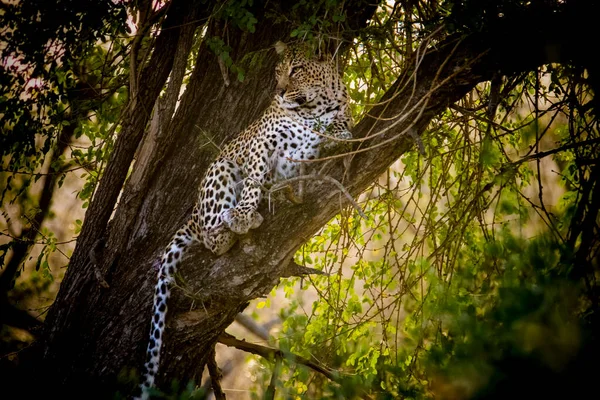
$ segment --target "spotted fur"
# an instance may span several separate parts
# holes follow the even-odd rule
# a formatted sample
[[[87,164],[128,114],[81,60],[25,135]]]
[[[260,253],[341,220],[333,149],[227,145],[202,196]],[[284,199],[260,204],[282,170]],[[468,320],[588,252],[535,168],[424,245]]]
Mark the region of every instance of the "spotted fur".
[[[234,245],[238,235],[242,235],[259,226],[263,220],[257,209],[262,196],[262,188],[297,175],[301,164],[293,160],[310,160],[318,157],[320,146],[327,135],[343,139],[351,139],[351,120],[348,108],[347,90],[334,64],[308,57],[304,47],[286,45],[278,41],[275,47],[281,58],[276,68],[277,87],[275,96],[270,106],[260,117],[222,150],[218,157],[209,167],[201,184],[198,200],[191,218],[173,237],[162,256],[154,298],[153,315],[141,399],[148,399],[148,388],[153,386],[158,370],[171,284],[178,264],[189,245],[194,241],[200,241],[215,254],[220,255],[226,252]]]

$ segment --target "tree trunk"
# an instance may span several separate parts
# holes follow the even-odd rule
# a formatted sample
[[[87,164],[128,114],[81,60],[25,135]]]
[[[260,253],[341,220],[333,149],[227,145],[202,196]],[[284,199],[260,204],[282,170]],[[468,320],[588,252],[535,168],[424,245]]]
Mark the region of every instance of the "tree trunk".
[[[118,389],[115,378],[129,368],[138,369],[142,366],[149,333],[149,318],[156,275],[153,265],[177,228],[189,217],[203,172],[219,150],[214,145],[222,145],[256,118],[270,102],[274,80],[273,71],[277,56],[271,47],[276,40],[289,36],[289,27],[264,23],[253,33],[235,30],[228,32],[233,59],[248,71],[243,82],[231,75],[227,87],[216,56],[203,45],[198,53],[194,70],[177,110],[171,119],[169,113],[170,105],[166,105],[158,133],[145,141],[154,140],[150,153],[143,147],[139,150],[145,162],[135,164],[107,229],[102,228],[112,209],[127,167],[148,120],[158,91],[163,85],[177,57],[186,60],[194,31],[180,22],[189,10],[183,9],[166,16],[175,15],[169,37],[162,38],[161,56],[150,62],[140,80],[138,105],[131,112],[130,122],[125,122],[109,165],[121,165],[107,170],[101,184],[86,216],[87,229],[83,229],[70,265],[56,300],[46,320],[44,342],[38,346],[43,352],[43,363],[38,372],[46,385],[43,392],[81,393],[82,388],[94,388],[91,397],[108,398]],[[207,37],[220,36],[222,27],[217,23],[211,23]],[[203,368],[197,359],[192,372],[185,372],[181,377],[190,377]],[[98,274],[109,284],[107,289],[98,281]],[[231,320],[241,308],[230,312]],[[160,48],[161,33],[155,47]],[[185,49],[177,55],[176,48]]]
[[[92,233],[97,221],[86,218],[87,230],[83,231],[58,297],[46,321],[46,332],[42,344],[44,364],[38,375],[46,383],[45,394],[52,391],[51,383],[63,395],[81,392],[82,386],[92,393],[86,397],[110,398],[118,388],[117,377],[131,369],[141,370],[147,345],[153,294],[157,273],[153,266],[171,237],[190,215],[203,172],[216,153],[214,143],[220,145],[257,118],[270,101],[274,85],[273,71],[277,56],[270,46],[277,40],[286,38],[290,28],[268,22],[258,23],[256,33],[228,30],[232,56],[247,72],[243,83],[231,76],[227,87],[216,57],[203,46],[198,53],[193,74],[174,116],[156,136],[156,150],[144,155],[145,163],[136,163],[108,229]],[[198,379],[219,336],[252,299],[268,294],[281,278],[306,273],[291,262],[295,251],[349,202],[337,187],[326,181],[307,181],[303,204],[297,206],[278,200],[273,214],[264,206],[259,210],[265,219],[261,227],[246,236],[229,252],[218,258],[199,245],[190,252],[179,269],[188,293],[197,293],[193,300],[178,289],[173,289],[158,381],[159,386],[175,378],[181,380]],[[384,118],[366,118],[353,130],[356,138],[384,132],[353,148],[373,148],[349,157],[349,168],[345,169],[342,159],[331,160],[323,173],[341,182],[352,196],[361,193],[400,156],[415,145],[410,135],[421,135],[432,119],[501,67],[508,54],[501,45],[494,49],[492,40],[479,37],[449,38],[429,51],[417,66],[401,75],[383,99],[383,104],[371,110],[370,115]],[[104,251],[98,254],[98,264],[91,262],[89,254],[99,237],[106,243]],[[521,60],[520,69],[547,59],[534,54]],[[104,289],[95,277],[95,269],[99,270],[110,287]],[[109,190],[106,185],[99,188],[94,201],[106,201],[102,190]],[[222,27],[213,22],[207,35],[217,35]],[[151,110],[155,103],[141,99]]]

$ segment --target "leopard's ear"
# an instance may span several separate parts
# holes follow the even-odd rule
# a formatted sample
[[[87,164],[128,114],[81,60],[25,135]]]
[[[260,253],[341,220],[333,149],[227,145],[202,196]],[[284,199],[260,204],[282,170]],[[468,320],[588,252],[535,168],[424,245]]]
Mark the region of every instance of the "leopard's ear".
[[[277,41],[274,45],[275,51],[276,49],[277,54],[281,54],[287,49],[287,45],[281,41]]]

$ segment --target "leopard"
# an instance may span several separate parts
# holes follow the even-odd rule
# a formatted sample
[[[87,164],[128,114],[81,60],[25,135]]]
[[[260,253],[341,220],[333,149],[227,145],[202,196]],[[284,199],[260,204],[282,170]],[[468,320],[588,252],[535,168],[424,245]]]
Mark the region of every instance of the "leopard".
[[[318,159],[320,150],[351,139],[352,118],[350,113],[348,91],[337,66],[332,58],[315,56],[304,44],[286,44],[280,41],[273,46],[280,57],[275,69],[276,88],[271,103],[262,115],[225,146],[207,169],[200,185],[198,197],[190,218],[175,234],[162,254],[154,296],[150,335],[141,387],[141,399],[149,399],[149,389],[153,387],[159,370],[160,353],[166,326],[167,304],[177,267],[188,247],[195,242],[200,242],[218,257],[229,251],[242,236],[259,227],[264,220],[258,210],[265,188],[294,177],[303,171],[303,162]]]

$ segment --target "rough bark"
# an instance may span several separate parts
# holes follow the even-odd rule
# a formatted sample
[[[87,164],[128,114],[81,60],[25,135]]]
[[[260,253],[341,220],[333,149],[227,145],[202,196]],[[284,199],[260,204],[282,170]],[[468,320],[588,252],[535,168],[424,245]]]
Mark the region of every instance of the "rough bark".
[[[179,41],[183,31],[199,24],[204,9],[198,1],[173,0],[162,23],[162,31],[156,40],[153,53],[148,62],[141,70],[135,95],[124,113],[122,127],[111,156],[87,213],[78,241],[77,247],[70,261],[70,265],[54,304],[46,318],[43,342],[38,342],[32,350],[31,358],[37,373],[47,374],[46,384],[58,387],[75,382],[81,383],[73,386],[74,392],[83,385],[94,387],[103,381],[90,371],[95,368],[108,370],[91,360],[90,356],[95,350],[95,343],[90,342],[82,333],[91,329],[94,333],[87,337],[99,341],[95,326],[89,323],[98,313],[95,308],[105,305],[101,286],[98,281],[100,266],[93,261],[101,256],[103,245],[107,236],[107,226],[134,156],[148,124],[153,106],[171,71]],[[114,385],[105,390],[114,392]],[[38,357],[44,358],[38,365]],[[41,356],[36,350],[42,351]]]
[[[98,398],[113,392],[116,377],[124,371],[142,367],[147,342],[152,298],[156,275],[153,265],[171,236],[190,214],[204,169],[214,156],[211,141],[219,144],[247,126],[268,104],[273,86],[273,69],[276,57],[270,47],[275,41],[286,37],[287,26],[260,24],[254,34],[229,31],[234,58],[247,68],[246,80],[242,83],[233,78],[227,87],[215,56],[203,47],[199,52],[194,73],[162,143],[163,148],[148,162],[156,165],[142,191],[124,193],[105,237],[106,247],[98,267],[111,287],[102,290],[83,258],[94,240],[78,244],[79,257],[75,256],[57,302],[47,320],[45,358],[49,379],[62,388],[75,391],[83,385],[97,389]],[[263,225],[245,237],[227,254],[217,259],[199,245],[190,252],[180,269],[186,292],[195,293],[194,300],[176,288],[172,297],[159,383],[198,378],[218,338],[250,300],[267,294],[280,279],[297,273],[291,261],[295,250],[348,203],[332,183],[312,181],[307,183],[304,204],[296,205],[278,201],[273,215],[264,207],[260,210],[265,218]],[[387,129],[384,133],[355,148],[380,145],[373,150],[354,154],[347,170],[341,158],[329,163],[323,172],[343,183],[353,196],[361,193],[400,156],[414,145],[409,133],[422,134],[431,120],[479,83],[488,79],[509,60],[510,69],[523,69],[546,62],[548,58],[537,53],[525,54],[515,67],[506,45],[479,35],[463,38],[450,38],[429,51],[416,69],[406,71],[394,84],[383,100],[384,104],[372,110],[369,115],[383,118],[365,118],[353,131],[357,138]],[[399,114],[405,119],[390,118]],[[100,238],[101,232],[90,237]]]

